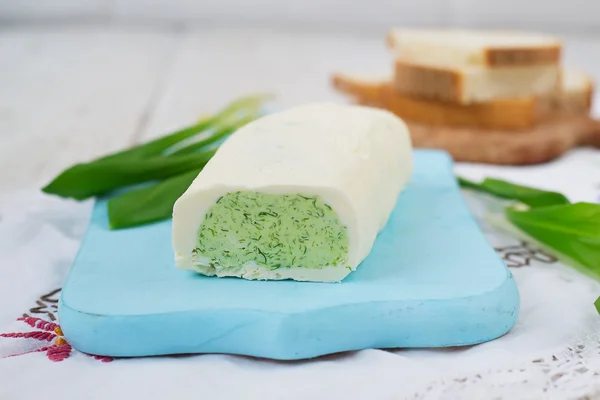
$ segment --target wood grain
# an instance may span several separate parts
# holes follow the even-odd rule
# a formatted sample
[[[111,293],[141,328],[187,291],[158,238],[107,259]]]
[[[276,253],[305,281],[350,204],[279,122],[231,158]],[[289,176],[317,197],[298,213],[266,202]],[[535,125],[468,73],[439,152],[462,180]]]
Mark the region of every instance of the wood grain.
[[[581,146],[589,146],[600,147],[600,121],[595,120],[588,117],[573,117],[539,125],[534,128],[516,133],[512,131],[435,127],[417,123],[407,122],[410,130],[414,146],[421,148],[433,148],[447,150],[456,161],[506,165],[527,165],[543,163],[555,159],[574,147]]]

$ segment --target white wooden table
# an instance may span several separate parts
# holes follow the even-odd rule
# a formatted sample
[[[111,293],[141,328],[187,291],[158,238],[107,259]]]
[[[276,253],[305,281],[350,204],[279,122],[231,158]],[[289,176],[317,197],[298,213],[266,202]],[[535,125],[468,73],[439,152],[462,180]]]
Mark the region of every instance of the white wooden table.
[[[142,28],[69,26],[39,27],[8,27],[0,31],[0,160],[3,167],[0,173],[0,191],[40,186],[65,167],[181,127],[203,114],[215,111],[236,97],[255,92],[276,93],[278,106],[285,107],[311,101],[330,100],[345,101],[330,88],[329,77],[333,71],[362,72],[387,74],[391,69],[391,59],[382,37],[273,30],[154,30]],[[565,63],[582,68],[600,79],[600,39],[592,37],[565,37],[566,46]],[[527,181],[527,172],[523,172],[523,180]]]

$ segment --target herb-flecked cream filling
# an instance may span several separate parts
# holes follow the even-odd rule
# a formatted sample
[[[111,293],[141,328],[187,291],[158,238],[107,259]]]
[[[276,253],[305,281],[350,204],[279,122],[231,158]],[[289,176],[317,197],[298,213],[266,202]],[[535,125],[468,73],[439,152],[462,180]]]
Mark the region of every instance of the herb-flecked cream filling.
[[[348,240],[347,228],[340,221],[336,212],[318,197],[303,196],[299,194],[271,194],[248,191],[238,191],[224,195],[209,209],[199,229],[197,247],[195,251],[198,258],[217,270],[238,268],[249,262],[253,262],[260,266],[273,270],[280,268],[323,268],[329,266],[348,267]]]

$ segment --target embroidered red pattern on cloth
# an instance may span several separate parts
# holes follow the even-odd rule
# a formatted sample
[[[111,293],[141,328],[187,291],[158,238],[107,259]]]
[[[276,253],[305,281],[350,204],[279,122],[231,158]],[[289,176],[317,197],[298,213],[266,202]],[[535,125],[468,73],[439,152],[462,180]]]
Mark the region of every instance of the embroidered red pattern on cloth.
[[[44,353],[48,359],[55,362],[59,362],[64,360],[71,356],[76,350],[66,340],[58,323],[52,321],[57,321],[56,312],[57,312],[58,296],[60,289],[56,289],[49,293],[41,296],[36,302],[36,306],[28,310],[32,314],[39,314],[42,318],[33,317],[26,313],[21,318],[16,319],[34,329],[22,332],[10,332],[0,334],[0,338],[10,338],[23,341],[14,354],[10,354],[0,357],[5,358],[19,356],[34,353]],[[87,355],[102,362],[110,362],[114,358],[94,355]]]

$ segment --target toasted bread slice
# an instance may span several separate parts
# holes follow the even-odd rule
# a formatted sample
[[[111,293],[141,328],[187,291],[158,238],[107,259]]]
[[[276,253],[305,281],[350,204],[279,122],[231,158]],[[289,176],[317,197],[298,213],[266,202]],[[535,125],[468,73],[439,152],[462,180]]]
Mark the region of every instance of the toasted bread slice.
[[[403,29],[397,28],[389,31],[387,38],[388,45],[396,56],[414,63],[422,63],[437,66],[449,65],[459,67],[478,66],[488,68],[545,65],[559,65],[562,49],[562,43],[557,39],[551,36],[526,32],[520,32],[481,30],[477,31],[450,29]]]
[[[386,106],[384,98],[385,91],[391,87],[391,78],[387,77],[369,77],[353,75],[349,75],[340,73],[334,73],[331,78],[331,84],[336,90],[344,94],[360,100],[363,105],[377,105]],[[403,97],[399,93],[398,97]]]
[[[391,86],[391,78],[383,77],[368,77],[355,75],[351,75],[339,73],[336,73],[331,76],[331,85],[338,91],[344,94],[359,100],[362,105],[380,105],[383,107],[388,108],[384,99],[384,94]],[[399,94],[398,97],[406,97]],[[416,102],[422,102],[418,98]]]
[[[409,96],[441,100],[463,104],[491,101],[496,99],[548,94],[556,91],[560,84],[560,68],[556,66],[506,67],[490,69],[477,67],[457,68],[453,67],[437,67],[411,63],[397,58],[395,64],[394,85],[397,91]]]
[[[561,76],[561,86],[560,90],[538,98],[538,113],[542,119],[554,116],[560,117],[584,114],[589,114],[591,110],[593,96],[595,88],[594,80],[587,74],[580,71],[569,69],[563,69]]]
[[[374,79],[367,80],[340,74],[335,74],[332,79],[332,84],[337,90],[353,97],[361,104],[375,106],[387,109],[404,119],[436,126],[464,126],[497,129],[522,129],[531,127],[536,121],[536,102],[534,97],[527,97],[511,99],[501,99],[488,102],[465,105],[408,96],[397,92],[389,80],[385,79],[378,80]]]
[[[594,86],[593,81],[587,75],[566,69],[562,88],[546,96],[537,98],[532,96],[513,98],[499,99],[481,103],[474,103],[466,105],[412,97],[397,92],[393,87],[389,78],[364,78],[340,74],[333,75],[332,84],[337,90],[354,98],[360,104],[386,108],[402,118],[415,122],[436,126],[463,127],[512,130],[527,129],[542,121],[569,116],[589,114]]]

